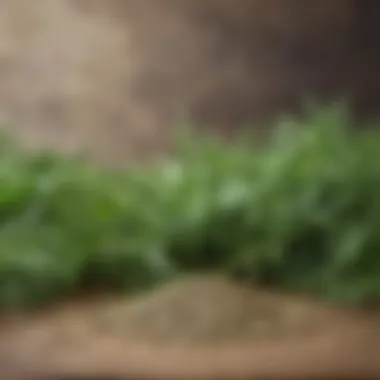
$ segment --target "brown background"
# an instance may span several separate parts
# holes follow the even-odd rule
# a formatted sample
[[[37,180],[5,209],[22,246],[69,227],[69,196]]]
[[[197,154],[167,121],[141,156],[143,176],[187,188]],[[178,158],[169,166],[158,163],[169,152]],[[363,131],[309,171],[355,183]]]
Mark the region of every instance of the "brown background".
[[[15,129],[29,146],[51,146],[67,152],[87,149],[101,161],[122,161],[133,158],[147,158],[166,148],[170,131],[179,119],[189,118],[204,128],[214,126],[228,130],[249,122],[259,124],[283,110],[296,109],[302,101],[311,97],[327,101],[344,95],[353,98],[361,109],[376,109],[380,103],[379,38],[380,3],[375,0],[320,0],[316,1],[294,0],[96,0],[0,0],[0,118]]]

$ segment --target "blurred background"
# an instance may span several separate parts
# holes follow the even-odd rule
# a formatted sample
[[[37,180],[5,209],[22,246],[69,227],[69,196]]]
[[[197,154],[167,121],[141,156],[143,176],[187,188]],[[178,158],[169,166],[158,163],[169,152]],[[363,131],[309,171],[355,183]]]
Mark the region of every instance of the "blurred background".
[[[201,133],[212,132],[227,139],[248,125],[264,138],[274,122],[283,113],[298,113],[310,102],[322,105],[344,100],[359,119],[380,116],[380,0],[0,0],[0,124],[10,129],[24,146],[35,149],[48,148],[69,154],[81,152],[94,161],[111,164],[150,160],[171,149],[173,131],[186,121],[196,126]],[[347,145],[323,129],[315,143],[302,135],[293,145],[284,144],[283,156],[269,153],[256,159],[253,149],[230,151],[212,143],[203,150],[191,147],[193,162],[131,177],[113,177],[108,168],[100,175],[79,164],[4,153],[1,168],[0,273],[0,306],[40,297],[72,294],[89,283],[120,281],[126,289],[128,281],[140,284],[185,273],[190,268],[223,268],[230,274],[237,268],[255,279],[260,268],[269,273],[260,256],[271,262],[276,277],[293,281],[316,283],[321,288],[359,297],[369,289],[378,299],[380,210],[378,156],[380,139],[355,138],[357,144]],[[266,294],[261,296],[224,279],[197,279],[132,299],[124,315],[125,299],[119,299],[111,321],[99,326],[97,311],[105,309],[103,302],[95,312],[88,296],[46,313],[1,316],[0,370],[31,373],[38,368],[96,373],[123,368],[129,373],[177,373],[187,375],[204,373],[225,378],[227,368],[236,380],[244,371],[282,374],[359,372],[360,378],[379,373],[379,317],[342,308],[334,313],[328,307]],[[237,338],[231,351],[184,351],[173,361],[171,352],[147,350],[145,362],[133,343],[162,334],[178,340],[194,332],[203,338]],[[285,336],[290,345],[256,346],[257,350],[248,351],[243,344],[249,333],[237,329],[248,326],[254,337]],[[315,323],[322,333],[311,340],[292,342],[293,332],[302,327],[300,320]],[[288,258],[282,278],[273,257]],[[333,126],[336,120],[320,117],[315,124]],[[320,262],[340,264],[329,273]],[[326,273],[339,274],[337,284]],[[129,330],[124,336],[117,328]]]
[[[250,123],[263,127],[280,112],[297,110],[307,100],[326,102],[340,98],[349,99],[361,115],[368,116],[376,112],[380,102],[379,88],[380,34],[380,3],[375,0],[323,0],[308,2],[301,0],[159,0],[36,0],[32,2],[21,0],[0,0],[0,120],[13,128],[30,147],[47,146],[67,152],[86,150],[94,159],[109,162],[150,158],[167,149],[171,129],[180,120],[190,120],[206,129],[215,128],[227,135],[241,125]]]

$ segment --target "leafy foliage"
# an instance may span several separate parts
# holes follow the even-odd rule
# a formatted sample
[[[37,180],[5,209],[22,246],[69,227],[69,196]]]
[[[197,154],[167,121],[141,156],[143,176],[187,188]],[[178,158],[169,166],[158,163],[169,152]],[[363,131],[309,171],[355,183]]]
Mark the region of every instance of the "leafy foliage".
[[[270,145],[256,150],[243,143],[228,148],[214,138],[187,136],[178,143],[177,155],[168,160],[126,171],[107,171],[76,159],[60,157],[51,153],[26,153],[18,149],[8,139],[1,142],[0,169],[0,304],[4,307],[32,305],[74,292],[85,286],[100,286],[131,291],[150,286],[186,271],[225,271],[257,283],[297,291],[304,291],[342,302],[355,303],[380,298],[380,133],[373,129],[358,134],[353,132],[349,118],[340,108],[332,107],[297,120],[281,120]]]

